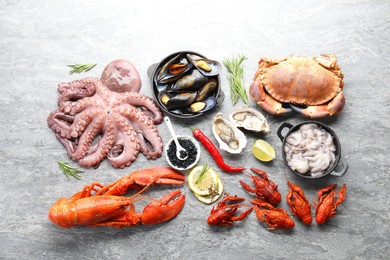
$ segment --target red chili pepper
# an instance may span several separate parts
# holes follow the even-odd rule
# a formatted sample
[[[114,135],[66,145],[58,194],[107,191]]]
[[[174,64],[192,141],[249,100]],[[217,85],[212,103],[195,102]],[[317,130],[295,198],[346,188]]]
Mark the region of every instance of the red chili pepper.
[[[221,169],[227,172],[240,172],[245,170],[247,168],[241,167],[236,167],[225,164],[224,160],[222,156],[219,152],[218,150],[208,137],[200,130],[196,128],[193,132],[194,137],[198,139],[210,154]]]

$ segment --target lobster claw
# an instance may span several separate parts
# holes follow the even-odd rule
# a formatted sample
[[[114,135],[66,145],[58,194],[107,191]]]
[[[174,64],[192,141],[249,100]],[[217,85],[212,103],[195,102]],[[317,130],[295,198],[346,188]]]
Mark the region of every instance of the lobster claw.
[[[123,177],[115,182],[102,187],[95,195],[114,195],[118,196],[122,195],[130,188],[134,188],[140,190],[147,187],[155,184],[166,185],[182,185],[185,181],[185,177],[181,174],[174,170],[168,167],[150,167],[152,168],[143,169],[132,172],[130,175]]]
[[[147,205],[144,209],[143,214],[141,218],[141,224],[156,224],[167,221],[173,218],[179,214],[184,205],[185,201],[185,197],[184,193],[179,190],[177,190],[169,193],[159,200],[154,201]]]

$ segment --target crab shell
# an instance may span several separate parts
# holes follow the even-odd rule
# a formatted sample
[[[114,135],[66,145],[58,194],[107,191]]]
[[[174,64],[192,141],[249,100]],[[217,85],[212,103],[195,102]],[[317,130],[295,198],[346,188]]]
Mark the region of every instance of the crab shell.
[[[338,65],[336,57],[331,54],[323,54],[319,57],[315,56],[311,57],[305,56],[291,55],[287,58],[277,59],[261,58],[259,62],[259,68],[255,75],[253,84],[252,82],[249,92],[252,99],[264,110],[273,115],[279,115],[288,113],[294,110],[299,112],[308,117],[315,118],[329,116],[336,114],[342,111],[345,103],[345,99],[342,92],[343,84],[343,74]]]

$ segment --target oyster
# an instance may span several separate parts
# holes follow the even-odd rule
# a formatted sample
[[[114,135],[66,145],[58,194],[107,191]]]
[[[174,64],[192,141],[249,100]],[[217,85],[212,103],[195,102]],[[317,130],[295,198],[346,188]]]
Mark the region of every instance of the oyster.
[[[269,133],[270,131],[269,125],[266,119],[258,110],[248,107],[241,107],[243,108],[234,109],[230,115],[229,116],[229,120],[237,127],[241,127],[247,130],[258,132]]]
[[[243,132],[241,131],[230,122],[222,117],[222,113],[218,113],[213,119],[212,131],[219,144],[220,148],[221,149],[234,154],[240,153],[245,146],[247,142],[246,138]]]

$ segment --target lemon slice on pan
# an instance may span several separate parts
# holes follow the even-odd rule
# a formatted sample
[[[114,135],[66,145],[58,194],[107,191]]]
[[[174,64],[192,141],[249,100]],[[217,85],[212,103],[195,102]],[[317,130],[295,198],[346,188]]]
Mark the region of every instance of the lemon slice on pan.
[[[273,147],[269,144],[263,140],[257,140],[252,146],[252,152],[253,154],[258,160],[266,162],[273,160],[275,157],[275,151]]]
[[[205,166],[196,166],[190,173],[188,177],[188,183],[191,190],[196,194],[202,196],[206,196],[212,194],[216,188],[218,183],[218,179],[219,179],[217,174],[213,169],[209,168],[208,168],[206,172],[204,172],[203,176],[201,176],[202,170]]]
[[[210,195],[204,196],[199,195],[196,193],[194,193],[196,198],[200,201],[206,204],[211,204],[220,198],[223,192],[224,187],[219,177],[216,189]]]

